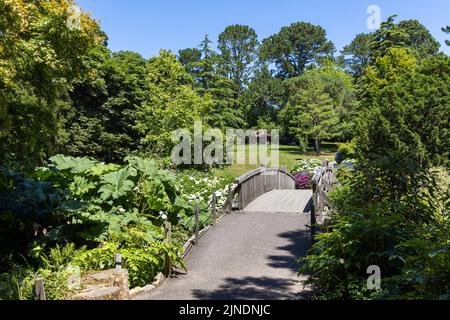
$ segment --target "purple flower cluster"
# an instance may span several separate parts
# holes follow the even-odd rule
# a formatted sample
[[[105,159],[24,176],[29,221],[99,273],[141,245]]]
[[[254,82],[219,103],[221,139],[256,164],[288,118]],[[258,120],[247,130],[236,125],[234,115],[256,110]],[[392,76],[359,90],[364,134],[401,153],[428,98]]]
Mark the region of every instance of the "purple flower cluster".
[[[301,189],[308,189],[310,185],[311,181],[311,177],[309,173],[305,172],[301,172],[303,173],[298,173],[294,176],[296,184],[296,188]]]

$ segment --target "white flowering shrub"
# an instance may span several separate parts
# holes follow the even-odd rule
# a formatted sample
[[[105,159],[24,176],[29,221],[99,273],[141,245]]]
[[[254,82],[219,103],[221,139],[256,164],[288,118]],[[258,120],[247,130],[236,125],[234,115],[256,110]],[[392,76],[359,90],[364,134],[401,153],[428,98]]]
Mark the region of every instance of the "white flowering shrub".
[[[219,208],[223,207],[228,197],[229,187],[233,179],[231,178],[219,178],[214,176],[213,173],[193,170],[186,170],[181,172],[177,173],[177,187],[182,198],[186,200],[192,208],[192,211],[181,217],[183,223],[188,230],[192,230],[194,227],[194,220],[193,218],[195,205],[199,205],[200,213],[200,224],[202,228],[211,222],[211,206],[213,194],[216,193],[216,207]],[[231,187],[234,188],[233,184]]]
[[[230,183],[229,179],[219,178],[214,176],[210,173],[198,171],[191,170],[177,173],[178,182],[177,186],[180,192],[182,197],[192,205],[199,204],[203,202],[209,203],[212,199],[212,194],[215,192],[218,199],[223,197],[228,191],[228,186]]]

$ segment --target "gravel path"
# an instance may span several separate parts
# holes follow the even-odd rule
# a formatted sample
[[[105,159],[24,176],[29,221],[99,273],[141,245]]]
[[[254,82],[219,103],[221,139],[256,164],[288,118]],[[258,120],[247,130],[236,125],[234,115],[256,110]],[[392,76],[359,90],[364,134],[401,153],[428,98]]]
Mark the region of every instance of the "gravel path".
[[[180,274],[173,278],[166,280],[162,286],[148,295],[138,297],[138,300],[286,300],[302,299],[307,292],[301,282],[307,276],[297,276],[299,267],[296,261],[300,256],[304,256],[309,246],[309,233],[305,226],[309,221],[309,214],[303,213],[298,214],[290,213],[233,213],[226,216],[200,240],[200,244],[193,248],[186,259],[188,274]]]

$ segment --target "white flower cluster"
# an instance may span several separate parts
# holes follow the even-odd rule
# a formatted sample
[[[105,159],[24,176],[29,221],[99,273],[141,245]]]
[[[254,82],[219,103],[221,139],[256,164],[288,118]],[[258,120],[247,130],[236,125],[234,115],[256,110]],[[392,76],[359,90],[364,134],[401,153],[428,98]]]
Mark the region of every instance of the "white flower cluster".
[[[159,213],[159,217],[163,220],[167,220],[168,216],[169,215],[165,212],[161,211]]]
[[[216,177],[212,178],[204,177],[199,177],[189,176],[185,181],[185,183],[180,186],[181,192],[187,201],[191,203],[197,203],[201,202],[210,201],[212,193],[219,188],[222,183],[223,185],[223,180]]]
[[[311,159],[307,160],[301,160],[299,161],[293,166],[292,173],[302,173],[304,172],[312,174],[316,174],[321,168],[321,164],[322,166],[321,160],[315,159]]]
[[[234,187],[235,189],[237,185],[236,184],[232,184],[226,186],[222,189],[215,192],[216,198],[216,206],[220,208],[221,207],[223,207],[229,196],[229,189],[234,190]],[[208,202],[212,202],[212,194],[211,196]]]
[[[194,184],[199,185],[205,185],[209,187],[213,187],[219,183],[222,181],[219,178],[215,177],[212,179],[206,178],[208,177],[197,179],[191,175],[189,178],[190,182],[191,180]]]
[[[200,193],[197,193],[193,194],[185,195],[187,201],[188,200],[190,202],[201,202],[205,199],[204,198]]]
[[[203,203],[210,204],[212,203],[213,193],[217,194],[216,195],[216,207],[223,207],[228,198],[229,189],[229,185],[224,186],[225,180],[217,177],[202,177],[204,176],[197,177],[194,175],[184,177],[184,181],[180,185],[181,192],[184,198],[191,204]],[[231,185],[231,188],[235,188],[235,185]]]

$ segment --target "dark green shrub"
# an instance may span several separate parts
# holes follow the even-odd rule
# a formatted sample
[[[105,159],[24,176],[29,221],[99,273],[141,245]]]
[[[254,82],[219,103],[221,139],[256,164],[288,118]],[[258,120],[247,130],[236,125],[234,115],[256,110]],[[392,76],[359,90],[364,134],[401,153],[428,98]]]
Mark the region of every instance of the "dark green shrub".
[[[28,267],[15,265],[6,273],[0,274],[0,300],[33,300],[35,295],[34,290],[34,280],[35,274],[32,268]]]
[[[323,232],[318,235],[315,243],[308,256],[302,260],[302,272],[309,272],[311,276],[308,282],[320,293],[320,297],[326,299],[435,299],[447,297],[449,291],[449,231],[450,226],[448,200],[448,191],[439,187],[429,175],[418,175],[414,181],[415,189],[399,197],[396,193],[387,193],[382,180],[372,180],[370,185],[364,175],[355,171],[341,187],[330,194],[334,212],[326,223]],[[366,272],[370,265],[380,266],[382,273],[382,292],[369,291],[366,284],[369,276]]]
[[[356,145],[354,142],[351,142],[347,143],[343,143],[339,144],[338,153],[339,161],[338,162],[340,163],[346,160],[353,159],[356,157]]]

